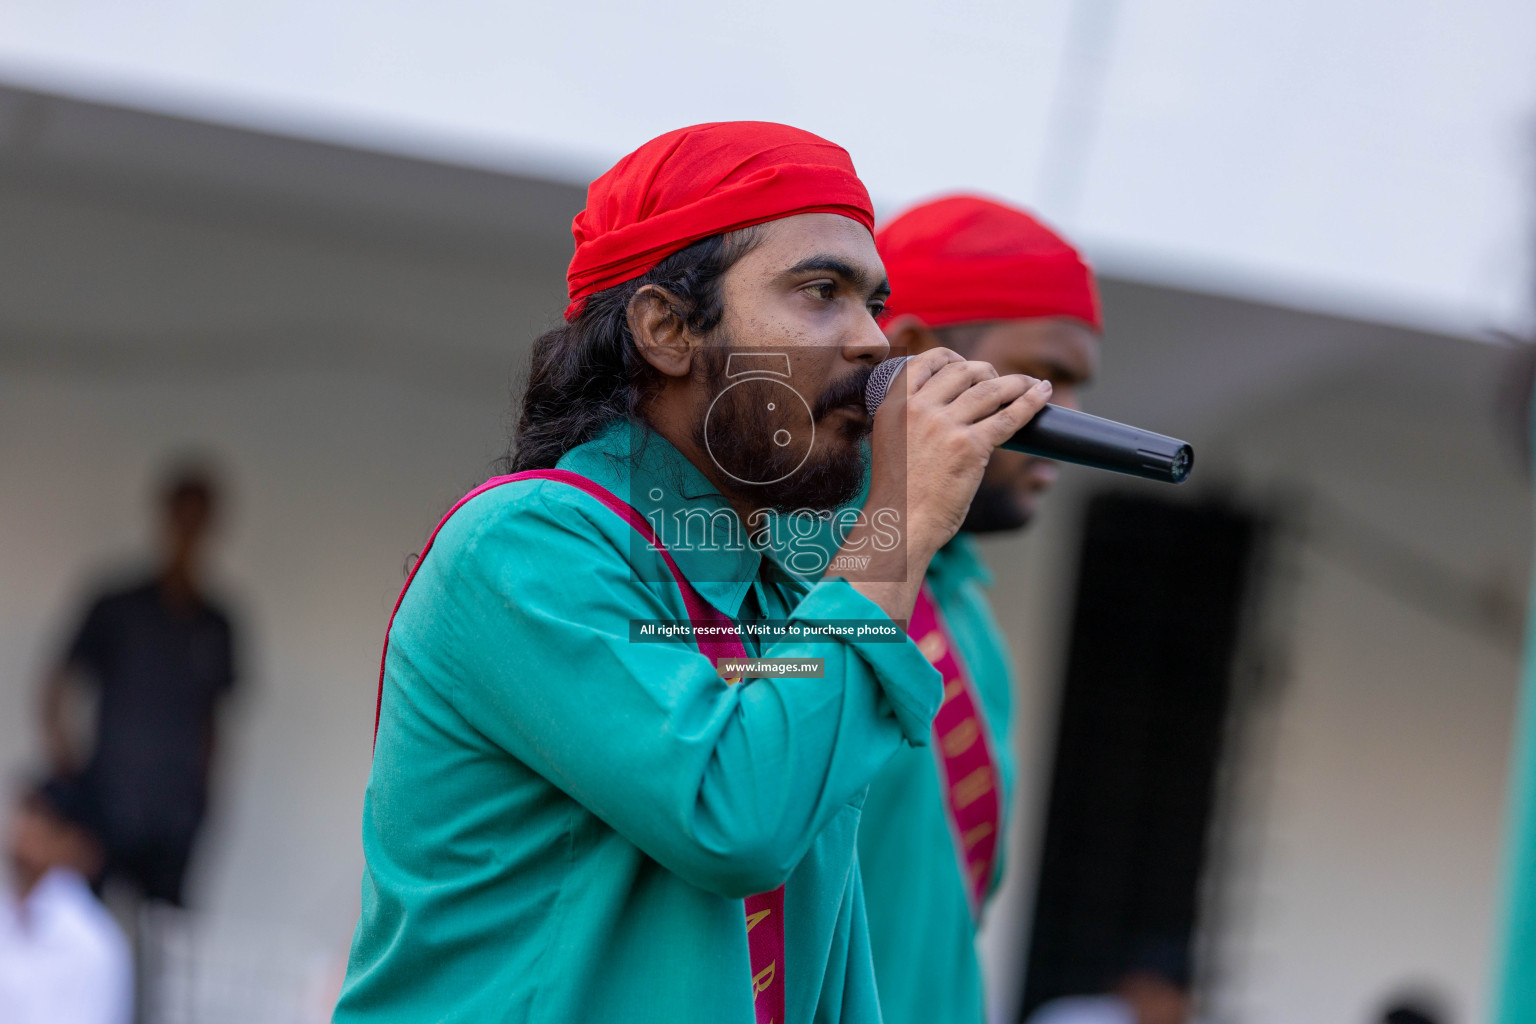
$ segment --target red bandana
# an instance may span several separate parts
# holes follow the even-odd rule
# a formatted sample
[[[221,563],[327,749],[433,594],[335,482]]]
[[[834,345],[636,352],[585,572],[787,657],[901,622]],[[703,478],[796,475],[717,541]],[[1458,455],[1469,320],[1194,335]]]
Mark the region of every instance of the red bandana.
[[[669,256],[706,237],[812,211],[845,215],[873,231],[873,205],[845,150],[817,136],[779,123],[742,121],[703,124],[670,132],[646,143],[589,185],[586,208],[576,216],[571,227],[577,248],[567,274],[570,302],[564,317],[570,322],[580,313],[586,297],[642,275]]]
[[[1023,210],[978,197],[962,195],[935,200],[911,209],[885,225],[875,237],[892,286],[891,315],[915,314],[932,328],[970,322],[1070,316],[1089,325],[1096,333],[1102,330],[1099,298],[1091,270],[1074,247]]]

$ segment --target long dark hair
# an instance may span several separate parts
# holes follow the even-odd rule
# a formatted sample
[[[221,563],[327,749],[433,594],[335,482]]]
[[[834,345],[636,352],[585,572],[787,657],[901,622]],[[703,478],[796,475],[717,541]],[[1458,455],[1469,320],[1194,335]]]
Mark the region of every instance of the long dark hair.
[[[708,237],[670,256],[646,274],[590,296],[577,318],[541,335],[534,344],[530,369],[512,444],[503,464],[507,472],[552,468],[565,453],[595,436],[606,424],[623,417],[638,418],[646,401],[661,385],[661,375],[641,357],[634,344],[628,321],[628,306],[638,290],[647,285],[658,285],[677,300],[676,312],[691,333],[707,334],[719,326],[724,312],[720,284],[725,273],[757,243],[756,231],[751,228]]]

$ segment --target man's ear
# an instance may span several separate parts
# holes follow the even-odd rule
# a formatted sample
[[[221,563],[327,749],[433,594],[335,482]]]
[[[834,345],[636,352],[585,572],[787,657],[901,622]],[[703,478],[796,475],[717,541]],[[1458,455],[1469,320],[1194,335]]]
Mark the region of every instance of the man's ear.
[[[932,348],[942,346],[939,337],[921,318],[913,314],[908,313],[896,316],[884,325],[884,332],[893,352],[900,351],[908,355],[915,355]]]
[[[688,376],[691,370],[692,355],[701,342],[687,330],[677,297],[656,285],[645,285],[637,291],[628,304],[627,314],[631,335],[642,358],[665,376],[679,378]]]

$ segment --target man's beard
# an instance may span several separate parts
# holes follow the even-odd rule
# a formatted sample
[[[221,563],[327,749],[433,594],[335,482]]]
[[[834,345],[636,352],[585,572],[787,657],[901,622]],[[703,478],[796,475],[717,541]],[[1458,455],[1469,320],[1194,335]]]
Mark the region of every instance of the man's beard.
[[[792,424],[792,405],[804,416],[805,407],[787,400],[770,415],[767,399],[790,390],[787,382],[770,377],[735,382],[726,378],[727,346],[713,345],[704,348],[704,376],[712,404],[693,424],[693,440],[731,478],[720,483],[758,505],[783,513],[801,510],[828,511],[846,506],[861,492],[868,468],[863,445],[858,442],[872,430],[871,419],[837,421],[835,428],[843,437],[835,444],[811,447],[809,454],[800,446],[775,444],[774,435],[790,425],[802,429],[809,424]],[[811,421],[821,430],[826,430],[825,417],[835,409],[856,403],[861,407],[871,368],[865,366],[831,383],[810,407]]]
[[[988,482],[984,479],[978,488],[960,528],[961,532],[980,534],[1018,530],[1028,525],[1033,517],[1033,509],[1024,507],[1013,487]]]

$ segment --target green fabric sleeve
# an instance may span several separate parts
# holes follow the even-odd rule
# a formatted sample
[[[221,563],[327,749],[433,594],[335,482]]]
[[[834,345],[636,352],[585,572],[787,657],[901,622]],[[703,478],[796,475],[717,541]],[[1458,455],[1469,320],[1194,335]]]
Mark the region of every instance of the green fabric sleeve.
[[[629,642],[630,619],[686,617],[674,583],[637,581],[629,562],[631,526],[589,496],[557,483],[500,488],[470,502],[445,527],[430,558],[441,560],[433,577],[452,638],[451,702],[471,726],[574,798],[659,863],[696,886],[733,898],[782,885],[826,823],[861,792],[905,737],[924,736],[941,697],[938,675],[912,644],[793,643],[765,648],[764,657],[825,657],[826,678],[756,680],[728,687],[692,645]],[[813,588],[790,616],[857,618],[884,614],[845,583],[823,583]],[[584,681],[601,679],[601,692]]]

